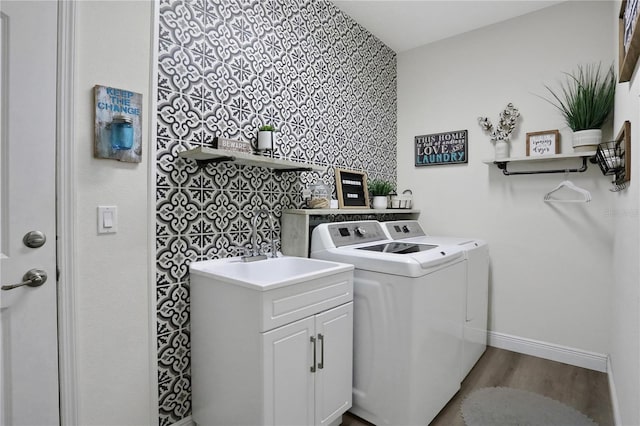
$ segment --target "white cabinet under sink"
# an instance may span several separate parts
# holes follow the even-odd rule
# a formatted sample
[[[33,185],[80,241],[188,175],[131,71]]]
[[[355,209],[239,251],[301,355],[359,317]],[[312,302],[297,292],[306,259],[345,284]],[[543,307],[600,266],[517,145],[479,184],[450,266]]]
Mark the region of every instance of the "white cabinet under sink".
[[[192,418],[199,425],[321,425],[340,424],[342,414],[350,408],[352,403],[353,287],[353,266],[336,263],[331,272],[284,285],[259,285],[238,281],[236,273],[228,277],[216,273],[216,261],[193,262],[190,267],[191,291]],[[229,266],[242,269],[246,266],[237,264]],[[257,270],[267,264],[253,266]]]
[[[265,423],[276,425],[329,425],[351,407],[352,379],[353,303],[351,302],[325,312],[270,331],[263,334],[264,366]]]

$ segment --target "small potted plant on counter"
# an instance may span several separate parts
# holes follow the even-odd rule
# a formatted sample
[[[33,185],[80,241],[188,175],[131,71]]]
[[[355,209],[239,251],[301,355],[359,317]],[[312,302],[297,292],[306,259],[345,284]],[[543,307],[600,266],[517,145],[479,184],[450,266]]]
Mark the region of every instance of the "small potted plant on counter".
[[[390,182],[380,179],[373,179],[367,185],[370,196],[372,196],[372,209],[386,209],[388,205],[388,198],[389,194],[394,190],[393,186]]]

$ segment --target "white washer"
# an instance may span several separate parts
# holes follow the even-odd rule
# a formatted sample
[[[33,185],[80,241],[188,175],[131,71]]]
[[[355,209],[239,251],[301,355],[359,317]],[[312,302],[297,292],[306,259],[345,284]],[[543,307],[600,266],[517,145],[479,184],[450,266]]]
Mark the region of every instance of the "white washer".
[[[462,353],[463,335],[461,318],[464,314],[465,263],[462,248],[392,241],[378,221],[322,223],[312,231],[311,257],[354,264],[354,375],[353,404],[351,412],[377,425],[427,425],[460,388],[459,372]]]
[[[411,220],[393,221],[382,223],[391,239],[419,243],[458,246],[463,250],[467,266],[466,276],[467,275],[465,296],[464,337],[463,353],[460,376],[460,382],[464,379],[485,351],[487,343],[489,252],[487,243],[483,240],[467,238],[445,237],[427,235],[417,221]]]

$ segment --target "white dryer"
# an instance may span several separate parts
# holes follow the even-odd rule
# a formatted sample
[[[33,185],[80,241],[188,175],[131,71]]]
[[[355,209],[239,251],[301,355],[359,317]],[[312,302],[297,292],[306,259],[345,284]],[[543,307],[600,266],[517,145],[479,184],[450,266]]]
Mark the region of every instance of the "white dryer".
[[[485,351],[487,343],[488,309],[489,250],[486,242],[479,239],[433,236],[426,234],[418,222],[414,220],[405,220],[403,221],[391,221],[382,223],[391,239],[409,242],[443,245],[452,245],[462,248],[465,257],[467,269],[466,276],[464,327],[464,337],[463,354],[460,375],[460,382],[464,379]]]
[[[354,222],[325,223],[317,226],[312,233],[311,257],[354,264],[354,350],[353,405],[350,411],[376,425],[427,425],[460,388],[459,372],[462,353],[463,335],[462,324],[466,266],[461,248],[390,240],[379,221]]]

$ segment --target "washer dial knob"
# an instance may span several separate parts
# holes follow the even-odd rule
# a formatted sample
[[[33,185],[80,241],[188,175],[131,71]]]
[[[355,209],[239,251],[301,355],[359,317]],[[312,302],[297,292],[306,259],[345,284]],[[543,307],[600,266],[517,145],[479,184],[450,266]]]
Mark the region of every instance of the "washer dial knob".
[[[357,235],[362,237],[366,235],[366,229],[360,226],[359,226],[354,229],[354,230]]]

